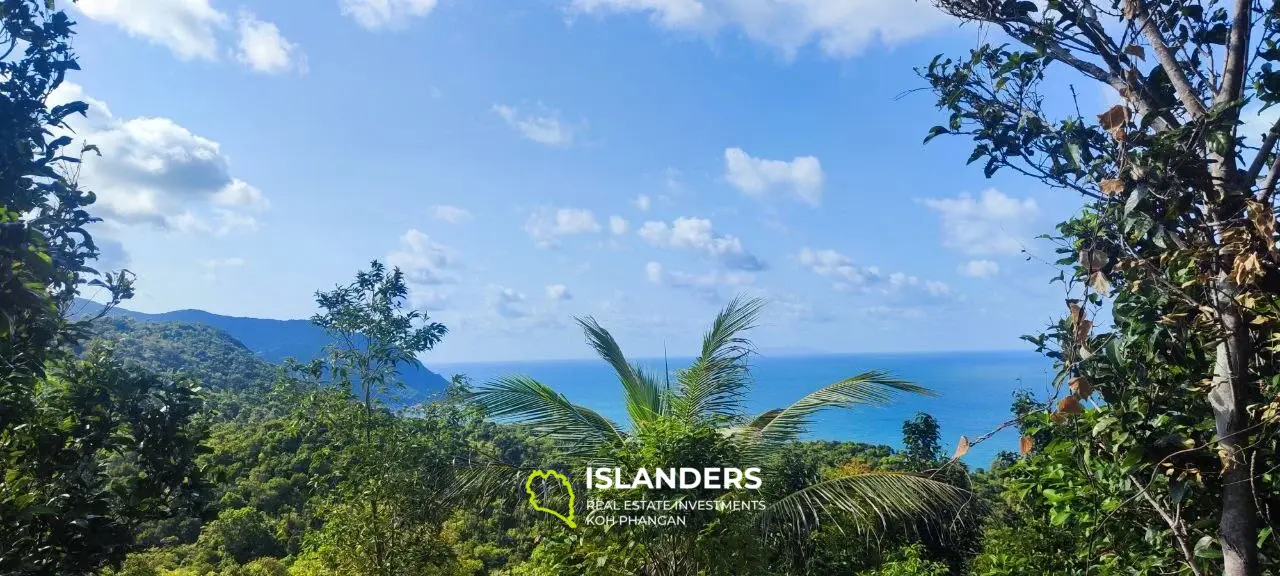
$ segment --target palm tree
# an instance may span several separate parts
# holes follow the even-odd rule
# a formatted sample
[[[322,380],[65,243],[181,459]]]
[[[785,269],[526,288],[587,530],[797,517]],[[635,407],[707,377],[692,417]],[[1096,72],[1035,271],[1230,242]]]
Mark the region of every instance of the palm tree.
[[[825,409],[883,405],[901,393],[932,395],[930,390],[877,371],[861,373],[813,391],[789,406],[748,418],[743,402],[750,385],[748,358],[754,349],[743,333],[755,326],[765,301],[738,297],[722,308],[703,338],[700,354],[691,365],[675,372],[675,383],[629,362],[611,334],[590,317],[578,319],[589,343],[613,368],[621,384],[630,427],[623,428],[593,410],[577,405],[545,384],[524,376],[505,376],[476,389],[470,398],[491,417],[530,425],[539,436],[548,437],[570,460],[583,465],[616,466],[616,458],[645,428],[669,419],[713,427],[738,447],[738,453],[753,464],[769,462],[805,433],[814,415]],[[761,524],[773,530],[792,527],[799,533],[824,519],[837,517],[868,536],[899,526],[919,526],[921,521],[957,519],[956,513],[969,501],[969,493],[954,486],[913,474],[875,471],[813,483],[774,499],[760,516]]]

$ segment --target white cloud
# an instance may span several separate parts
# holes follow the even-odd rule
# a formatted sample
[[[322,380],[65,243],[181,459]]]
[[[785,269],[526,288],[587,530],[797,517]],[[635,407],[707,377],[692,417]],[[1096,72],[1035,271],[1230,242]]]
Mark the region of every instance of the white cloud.
[[[284,38],[275,24],[259,20],[250,12],[242,10],[238,22],[238,48],[235,55],[237,60],[245,64],[255,71],[270,74],[275,74],[291,71],[306,72],[306,58],[299,46]]]
[[[434,219],[455,224],[463,223],[469,221],[473,218],[472,214],[467,210],[459,207],[448,205],[436,205],[429,209],[431,215]]]
[[[665,285],[673,288],[689,290],[709,302],[719,302],[723,300],[719,290],[721,287],[738,288],[751,285],[755,282],[755,275],[749,272],[735,271],[723,272],[714,270],[704,274],[694,274],[677,271],[664,272],[662,265],[658,262],[650,261],[645,265],[645,272],[647,280],[652,283]]]
[[[856,265],[850,257],[831,249],[814,250],[806,247],[798,253],[797,259],[801,266],[819,275],[833,280],[833,289],[842,292],[859,292],[874,291],[887,294],[909,291],[936,297],[949,295],[952,291],[948,285],[942,282],[925,279],[899,272],[885,273],[875,266],[861,267]]]
[[[545,287],[547,299],[555,301],[566,300],[572,300],[572,295],[564,284],[553,284]]]
[[[766,263],[745,249],[740,239],[734,236],[719,234],[714,230],[712,221],[705,219],[681,217],[669,224],[661,221],[648,221],[637,231],[641,238],[652,245],[664,248],[691,250],[716,259],[728,268],[747,271],[758,271],[767,268]]]
[[[818,159],[812,156],[797,157],[790,161],[774,160],[752,157],[739,148],[730,148],[725,150],[725,177],[734,186],[747,195],[757,198],[766,198],[772,195],[789,194],[815,207],[821,203],[822,187],[825,177]]]
[[[646,263],[645,268],[646,277],[650,283],[661,283],[663,276],[663,269],[661,263],[654,261],[650,261]]]
[[[410,229],[399,238],[399,247],[387,255],[387,263],[391,266],[400,268],[405,275],[406,282],[411,289],[457,283],[458,279],[456,273],[462,266],[460,258],[456,251],[431,239],[428,235],[416,229]]]
[[[530,313],[522,308],[521,304],[526,300],[525,295],[513,289],[497,285],[490,285],[488,303],[491,311],[504,318],[515,319],[528,317]]]
[[[545,208],[532,213],[526,223],[524,229],[534,241],[539,248],[552,248],[558,246],[557,237],[597,232],[601,230],[591,210],[575,208],[560,208],[553,211]]]
[[[551,111],[544,115],[523,114],[516,109],[510,106],[495,104],[492,108],[495,113],[505,121],[507,125],[518,132],[523,138],[546,145],[563,147],[572,144],[574,137],[574,129],[559,120],[557,112]]]
[[[1020,200],[1006,195],[995,189],[986,189],[977,199],[966,193],[955,198],[922,200],[923,204],[939,213],[943,230],[943,243],[947,247],[972,256],[1017,254],[1021,251],[1028,235],[1029,228],[1038,214],[1038,207],[1034,199],[1028,198]]]
[[[959,271],[963,275],[978,278],[990,277],[999,273],[999,266],[997,262],[983,259],[985,260],[971,260],[961,265]]]
[[[197,135],[167,118],[143,117],[125,120],[114,117],[106,105],[87,96],[79,85],[65,82],[47,98],[50,106],[77,100],[85,101],[91,107],[86,117],[75,116],[69,119],[72,138],[98,146],[102,155],[87,153],[80,167],[81,184],[98,195],[97,209],[104,218],[122,224],[151,224],[162,228],[223,234],[242,229],[256,229],[258,220],[251,214],[268,209],[270,204],[261,190],[230,174],[230,161],[217,142]]]
[[[166,47],[182,60],[202,59],[213,60],[217,58],[219,45],[214,31],[229,22],[227,15],[213,8],[208,0],[80,0],[73,4],[82,14],[90,19],[115,25],[129,34]]]
[[[650,209],[651,205],[651,200],[649,196],[643,194],[638,196],[633,200],[633,204],[642,212],[646,212]]]
[[[610,229],[613,235],[620,235],[624,234],[628,231],[629,225],[628,221],[620,216],[614,215],[610,217]]]
[[[775,47],[786,57],[793,57],[800,48],[813,43],[825,54],[834,57],[853,57],[875,43],[892,45],[920,36],[947,24],[949,20],[928,2],[905,0],[568,0],[570,12],[583,13],[646,13],[658,25],[666,29],[711,35],[725,29],[739,29],[752,40]]]
[[[376,30],[402,28],[412,18],[419,18],[428,16],[437,5],[437,0],[341,0],[340,5],[342,14],[353,19],[361,26],[369,30]]]
[[[209,280],[213,280],[217,279],[219,269],[238,268],[245,266],[246,262],[244,259],[237,257],[226,258],[203,260],[200,263],[205,270],[205,278]]]

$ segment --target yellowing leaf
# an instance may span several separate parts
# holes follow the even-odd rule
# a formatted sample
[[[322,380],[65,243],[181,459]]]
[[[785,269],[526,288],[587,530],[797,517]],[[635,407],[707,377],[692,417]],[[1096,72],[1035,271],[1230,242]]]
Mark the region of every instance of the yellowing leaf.
[[[1130,45],[1125,48],[1124,52],[1141,60],[1145,60],[1145,48],[1139,45]]]
[[[962,435],[960,438],[954,454],[951,458],[953,460],[957,459],[965,455],[970,450],[970,443],[966,436]]]
[[[1100,190],[1104,195],[1111,196],[1117,196],[1123,194],[1125,190],[1124,182],[1120,179],[1105,179],[1100,182]]]
[[[1257,278],[1261,277],[1263,272],[1261,265],[1257,257],[1256,253],[1250,252],[1238,254],[1236,257],[1231,274],[1231,279],[1239,285],[1243,285],[1251,283]]]

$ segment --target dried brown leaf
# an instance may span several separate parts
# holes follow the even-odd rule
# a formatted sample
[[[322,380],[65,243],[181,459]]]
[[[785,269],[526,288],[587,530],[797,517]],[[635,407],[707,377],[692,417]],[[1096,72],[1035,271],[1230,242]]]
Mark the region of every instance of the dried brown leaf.
[[[1262,267],[1256,253],[1252,252],[1245,252],[1237,255],[1233,265],[1231,276],[1232,281],[1239,285],[1246,285],[1251,283],[1256,279],[1261,277],[1263,273]]]
[[[1112,286],[1109,280],[1103,272],[1098,271],[1091,274],[1090,283],[1094,290],[1099,294],[1107,295],[1110,294]]]
[[[1033,439],[1027,436],[1023,436],[1020,440],[1020,454],[1025,455],[1029,454],[1032,450],[1034,445]]]
[[[1091,381],[1086,377],[1081,376],[1070,379],[1069,387],[1072,392],[1077,398],[1082,399],[1088,398],[1093,393],[1093,387]]]
[[[1064,398],[1058,403],[1058,412],[1070,415],[1081,414],[1084,410],[1079,400],[1076,396],[1072,395]]]
[[[1100,182],[1100,190],[1104,195],[1111,196],[1117,196],[1123,194],[1125,190],[1125,188],[1123,180],[1116,178],[1118,179],[1105,179]]]
[[[962,435],[959,440],[955,452],[951,458],[953,460],[957,459],[965,455],[969,450],[971,446],[966,436]]]
[[[1128,120],[1128,110],[1124,105],[1117,104],[1098,116],[1099,122],[1102,128],[1110,132],[1118,129],[1122,129]]]
[[[1135,57],[1139,59],[1144,60],[1146,55],[1144,47],[1139,45],[1131,45],[1124,48],[1124,53]]]

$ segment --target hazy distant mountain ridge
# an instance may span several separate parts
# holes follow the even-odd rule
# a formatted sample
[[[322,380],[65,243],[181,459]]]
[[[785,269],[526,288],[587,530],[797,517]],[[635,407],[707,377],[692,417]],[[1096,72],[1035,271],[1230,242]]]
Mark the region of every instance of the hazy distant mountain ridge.
[[[188,309],[156,314],[143,313],[121,308],[113,308],[107,318],[126,318],[145,323],[185,323],[203,325],[223,331],[259,358],[273,364],[281,364],[285,358],[292,357],[302,361],[320,357],[329,338],[324,331],[305,320],[281,320],[226,316],[195,309]],[[401,376],[410,397],[424,397],[443,390],[447,387],[448,381],[440,375],[425,368],[403,367]],[[72,310],[73,315],[82,317],[97,314],[102,308],[102,304],[78,298]]]

